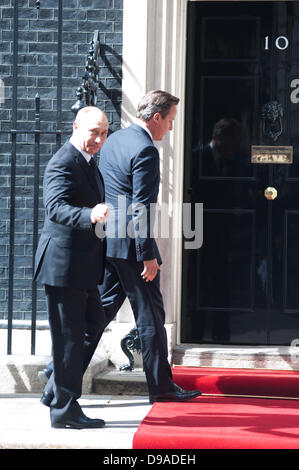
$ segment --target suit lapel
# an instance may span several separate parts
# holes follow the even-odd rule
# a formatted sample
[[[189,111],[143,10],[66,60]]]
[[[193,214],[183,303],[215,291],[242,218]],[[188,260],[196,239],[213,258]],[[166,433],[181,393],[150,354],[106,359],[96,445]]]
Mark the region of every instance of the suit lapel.
[[[76,158],[77,162],[84,173],[90,184],[93,188],[98,194],[100,198],[100,201],[104,201],[104,186],[102,178],[100,176],[100,179],[102,183],[102,188],[99,187],[92,172],[92,170],[84,157],[78,150],[77,153]]]
[[[93,156],[89,165],[90,172],[92,175],[93,180],[95,180],[100,194],[101,196],[101,200],[105,199],[104,198],[104,186],[102,178],[99,176],[101,176],[96,161],[94,157]]]
[[[100,190],[101,194],[101,200],[104,201],[105,199],[105,190],[104,181],[101,173],[99,169],[98,171],[102,187],[101,192]]]
[[[80,167],[83,173],[87,179],[90,185],[96,191],[99,196],[101,202],[104,201],[105,197],[104,182],[101,174],[99,170],[98,171],[99,176],[100,180],[99,185],[96,180],[92,170],[90,166],[84,157],[79,150],[74,147],[68,140],[64,145],[70,148],[68,149],[75,157],[76,162]]]

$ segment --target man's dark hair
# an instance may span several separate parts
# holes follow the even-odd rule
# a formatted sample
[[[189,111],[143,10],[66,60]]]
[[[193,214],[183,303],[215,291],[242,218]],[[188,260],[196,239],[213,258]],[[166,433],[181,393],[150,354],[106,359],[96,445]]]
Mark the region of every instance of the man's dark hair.
[[[140,119],[147,122],[153,117],[155,113],[159,113],[164,119],[169,112],[171,107],[179,103],[180,99],[176,97],[165,91],[158,90],[154,90],[149,92],[143,97],[139,103],[137,108],[137,112],[136,116]]]

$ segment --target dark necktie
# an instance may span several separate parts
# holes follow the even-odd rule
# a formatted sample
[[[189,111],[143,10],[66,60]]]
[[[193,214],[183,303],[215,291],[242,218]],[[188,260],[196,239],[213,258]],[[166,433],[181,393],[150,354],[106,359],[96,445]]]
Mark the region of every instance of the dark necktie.
[[[103,193],[103,187],[102,183],[100,179],[98,168],[95,160],[94,157],[91,157],[89,164],[91,168],[92,172],[93,175],[96,181],[101,197],[102,200],[104,196]]]

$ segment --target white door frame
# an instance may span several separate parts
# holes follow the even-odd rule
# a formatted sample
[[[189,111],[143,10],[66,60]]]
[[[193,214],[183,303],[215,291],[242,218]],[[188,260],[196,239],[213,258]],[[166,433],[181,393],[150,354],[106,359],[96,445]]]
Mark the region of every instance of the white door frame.
[[[158,237],[158,244],[162,255],[163,263],[161,270],[161,288],[163,295],[166,314],[166,326],[171,347],[175,343],[180,343],[181,299],[182,251],[182,217],[181,210],[175,210],[182,207],[183,197],[184,145],[184,131],[186,44],[187,10],[188,0],[124,0],[123,9],[123,68],[122,91],[122,126],[126,127],[134,120],[136,107],[141,97],[147,92],[153,89],[164,89],[179,97],[180,101],[173,131],[166,136],[162,143],[157,144],[160,152],[161,182],[159,194],[159,203],[168,205],[171,238],[167,239]]]

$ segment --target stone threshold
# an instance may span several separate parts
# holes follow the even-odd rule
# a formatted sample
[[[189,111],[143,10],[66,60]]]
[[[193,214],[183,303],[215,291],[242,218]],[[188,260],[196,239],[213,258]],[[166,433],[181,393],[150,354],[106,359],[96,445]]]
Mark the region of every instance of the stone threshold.
[[[172,366],[202,367],[231,368],[260,369],[279,370],[299,370],[299,348],[286,346],[262,346],[226,345],[215,345],[182,344],[173,346],[172,357]],[[98,376],[93,379],[93,393],[138,394],[148,394],[144,372],[141,368],[137,368],[132,371],[121,371],[115,368],[109,368],[102,371]]]
[[[281,370],[299,370],[299,347],[293,346],[262,346],[226,345],[216,345],[180,344],[173,347],[173,364],[176,365],[195,367],[212,367],[235,368],[251,368]]]

